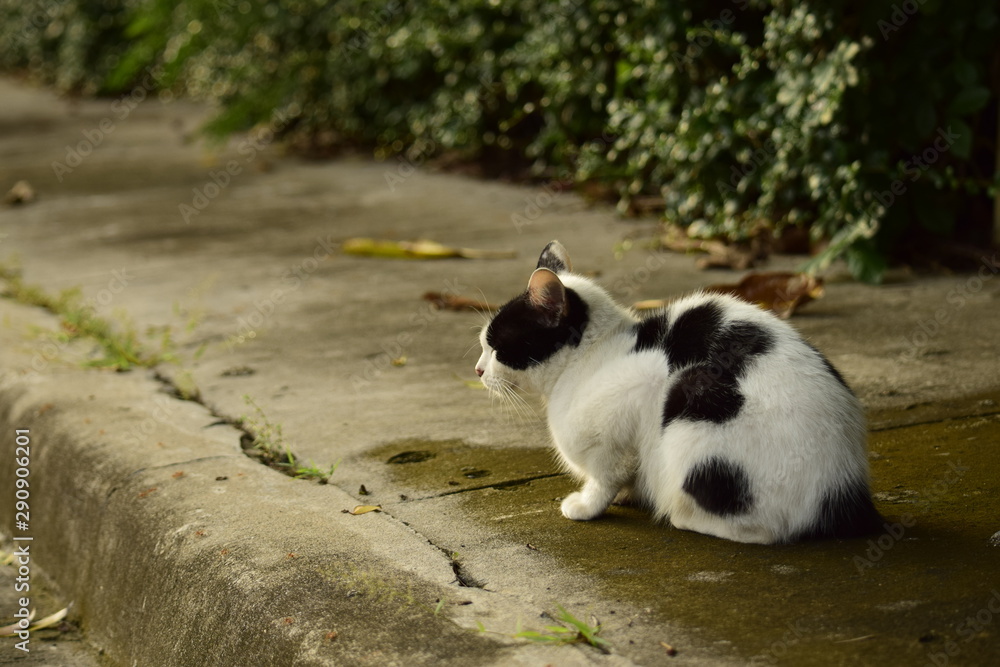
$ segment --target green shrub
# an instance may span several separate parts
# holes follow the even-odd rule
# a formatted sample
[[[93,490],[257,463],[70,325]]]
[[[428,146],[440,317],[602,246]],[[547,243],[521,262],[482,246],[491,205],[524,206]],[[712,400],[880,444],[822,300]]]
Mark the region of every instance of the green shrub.
[[[842,256],[859,279],[878,281],[886,259],[909,236],[921,230],[946,237],[965,234],[956,220],[986,221],[997,182],[995,160],[997,96],[988,86],[989,64],[1000,56],[995,36],[1000,8],[987,2],[927,0],[724,0],[661,2],[650,0],[425,0],[342,0],[219,0],[108,0],[98,6],[73,0],[57,3],[0,1],[8,16],[0,37],[15,44],[0,56],[7,69],[26,69],[66,89],[98,94],[124,90],[154,73],[157,86],[215,102],[219,112],[205,129],[217,138],[281,117],[280,131],[294,144],[315,151],[354,145],[371,148],[382,158],[409,151],[456,153],[496,172],[529,168],[537,178],[597,182],[611,187],[625,207],[635,196],[663,196],[666,222],[684,227],[691,236],[744,239],[794,226],[806,227],[820,252],[808,267],[816,272]]]
[[[100,2],[82,2],[78,0],[0,0],[0,15],[4,16],[0,28],[0,68],[16,71],[28,71],[64,91],[91,95],[106,92],[104,81],[118,65],[121,57],[129,45],[122,35],[129,18],[128,9],[133,0],[104,0]]]

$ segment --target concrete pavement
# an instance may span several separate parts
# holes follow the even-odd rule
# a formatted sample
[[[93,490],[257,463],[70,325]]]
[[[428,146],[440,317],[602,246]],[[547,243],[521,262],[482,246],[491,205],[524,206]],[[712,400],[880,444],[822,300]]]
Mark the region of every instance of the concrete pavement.
[[[98,312],[176,361],[123,374],[82,368],[96,354],[94,342],[46,336],[60,327],[58,319],[36,308],[0,299],[0,419],[9,452],[17,429],[31,431],[33,561],[70,598],[87,637],[111,664],[712,664],[741,663],[982,664],[1000,653],[993,597],[1000,582],[989,537],[1000,528],[995,512],[1000,391],[996,259],[984,256],[979,274],[919,278],[898,270],[880,289],[831,278],[826,295],[792,320],[839,367],[870,410],[876,499],[891,524],[879,539],[766,548],[738,545],[653,524],[637,510],[615,507],[607,519],[583,525],[560,518],[557,499],[574,487],[552,464],[540,408],[511,414],[472,386],[479,313],[436,311],[420,296],[434,290],[499,303],[523,288],[539,250],[554,237],[568,247],[578,270],[593,272],[624,302],[672,296],[739,276],[696,271],[690,258],[619,246],[621,239],[649,232],[650,223],[624,223],[607,210],[588,207],[574,195],[431,172],[417,149],[384,164],[354,158],[320,164],[283,156],[265,131],[212,150],[189,140],[205,110],[185,102],[59,101],[49,93],[0,80],[0,188],[27,179],[39,193],[37,202],[0,211],[0,263],[18,256],[25,281],[53,294],[75,286]],[[514,259],[409,261],[346,256],[338,242],[356,236],[398,239],[429,238],[450,245],[517,252]],[[278,426],[297,460],[335,471],[328,484],[292,479],[244,455],[239,419]],[[611,653],[588,646],[534,643],[513,635],[551,625],[560,605],[587,623],[600,622]],[[8,455],[0,464],[1,488],[13,488],[16,467]],[[4,533],[15,534],[13,502],[0,505]],[[343,514],[358,504],[381,505],[379,513]],[[197,388],[197,401],[177,398],[177,388]]]

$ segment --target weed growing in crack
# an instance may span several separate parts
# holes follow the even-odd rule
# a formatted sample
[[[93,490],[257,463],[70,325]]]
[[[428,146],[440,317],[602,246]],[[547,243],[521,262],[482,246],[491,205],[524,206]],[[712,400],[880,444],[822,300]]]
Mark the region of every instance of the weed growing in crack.
[[[91,303],[84,300],[79,288],[71,288],[54,295],[37,286],[26,284],[18,268],[0,264],[0,296],[22,304],[41,308],[60,318],[60,331],[45,333],[53,338],[53,350],[37,357],[33,367],[40,371],[50,361],[58,356],[71,341],[89,339],[98,345],[100,356],[85,362],[86,366],[122,371],[138,368],[153,368],[163,363],[179,363],[173,327],[169,325],[148,327],[145,338],[158,344],[142,343],[132,321],[124,314],[116,324],[97,314]],[[235,424],[248,432],[243,447],[251,457],[294,478],[315,480],[325,484],[335,472],[341,461],[322,469],[311,461],[307,465],[298,461],[284,440],[280,425],[268,420],[262,409],[248,396],[243,398],[255,411],[255,417],[243,417]],[[190,371],[181,368],[171,379],[157,371],[156,378],[171,388],[178,399],[201,403],[201,395]],[[186,328],[189,333],[197,326],[201,313],[189,313]],[[208,347],[204,342],[193,354],[197,361]],[[174,315],[186,314],[175,302]]]
[[[169,335],[162,338],[159,352],[146,349],[140,341],[133,324],[123,316],[121,325],[117,326],[97,314],[93,308],[84,301],[78,287],[65,290],[54,296],[35,286],[24,283],[19,270],[0,265],[0,280],[4,286],[0,295],[19,303],[42,308],[59,317],[61,328],[54,336],[57,344],[64,345],[75,339],[90,339],[98,344],[101,356],[86,362],[86,366],[122,371],[130,370],[137,367],[152,367],[162,362],[176,361]]]
[[[290,471],[295,479],[314,479],[321,483],[326,483],[333,475],[340,464],[340,460],[337,461],[328,468],[321,468],[312,461],[310,461],[308,466],[297,463],[290,450],[286,450],[290,463]]]
[[[243,396],[245,403],[254,409],[254,416],[242,416],[238,424],[249,434],[243,448],[248,454],[262,463],[296,479],[313,479],[324,485],[340,465],[340,459],[328,468],[321,468],[311,461],[306,465],[299,462],[284,439],[281,423],[272,422],[257,403],[248,395]]]
[[[610,653],[611,645],[608,641],[598,636],[601,629],[600,623],[595,619],[589,624],[575,617],[561,605],[557,605],[558,613],[553,619],[566,625],[554,625],[546,626],[543,632],[519,629],[521,624],[511,637],[537,643],[555,645],[585,643],[597,649],[606,654]],[[487,630],[481,622],[477,622],[479,632],[483,633],[504,634]]]
[[[252,439],[245,445],[245,449],[258,451],[260,460],[271,467],[283,466],[287,467],[290,463],[281,425],[270,421],[260,406],[248,395],[243,395],[244,402],[255,410],[255,416],[244,416],[240,418],[241,426],[250,433]]]

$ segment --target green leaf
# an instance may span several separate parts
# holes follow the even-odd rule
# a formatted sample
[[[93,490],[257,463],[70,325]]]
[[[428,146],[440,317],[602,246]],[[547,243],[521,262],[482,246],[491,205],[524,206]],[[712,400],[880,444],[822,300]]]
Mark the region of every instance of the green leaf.
[[[964,87],[969,87],[974,85],[978,77],[977,70],[974,64],[969,60],[959,57],[953,62],[953,71],[956,81]]]
[[[923,227],[937,234],[946,235],[952,232],[955,222],[953,210],[942,197],[942,192],[926,189],[916,189],[913,193],[912,205],[915,216]]]
[[[974,113],[982,109],[989,101],[992,93],[989,88],[981,85],[973,85],[963,88],[953,99],[948,108],[950,116],[962,116]]]
[[[886,259],[870,239],[861,239],[853,244],[846,250],[845,257],[848,268],[856,279],[869,284],[880,284],[886,267]]]
[[[912,112],[912,125],[917,136],[925,136],[933,132],[936,120],[936,114],[933,106],[929,100],[922,100]]]
[[[954,133],[957,137],[950,147],[950,151],[959,158],[966,159],[970,157],[972,149],[973,130],[967,123],[959,119],[950,119],[948,123],[948,130]]]

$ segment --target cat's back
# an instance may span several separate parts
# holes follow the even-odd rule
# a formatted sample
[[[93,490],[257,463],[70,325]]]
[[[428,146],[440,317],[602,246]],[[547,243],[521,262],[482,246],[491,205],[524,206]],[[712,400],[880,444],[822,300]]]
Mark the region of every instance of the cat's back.
[[[669,368],[669,377],[659,405],[661,435],[647,442],[648,471],[665,484],[644,480],[661,515],[670,515],[674,524],[744,541],[782,541],[798,534],[839,535],[865,531],[878,519],[867,496],[866,432],[860,403],[831,364],[787,323],[754,305],[730,296],[699,293],[678,301],[635,324],[633,352],[656,364],[661,357]],[[742,489],[731,498],[719,489]]]
[[[802,361],[799,357],[806,357],[807,364],[825,371],[828,364],[817,350],[809,345],[789,324],[771,313],[741,299],[729,295],[698,292],[680,299],[638,321],[633,328],[634,341],[631,349],[632,353],[657,352],[666,358],[672,370],[679,371],[696,364],[710,364],[714,375],[744,377],[766,358],[773,362],[784,360]]]
[[[679,373],[695,366],[720,381],[752,382],[754,376],[769,377],[769,382],[780,378],[787,382],[800,378],[830,388],[835,394],[851,393],[843,379],[824,356],[785,321],[751,303],[729,295],[698,292],[682,298],[638,321],[633,328],[632,353],[652,352],[664,356],[672,372]]]
[[[577,359],[570,372],[566,373],[553,398],[560,404],[580,406],[615,405],[629,414],[643,413],[643,419],[655,417],[656,428],[664,429],[676,422],[712,425],[739,423],[745,433],[759,423],[761,429],[802,434],[825,421],[851,425],[853,439],[859,438],[862,419],[860,404],[832,365],[786,322],[752,304],[732,296],[699,292],[682,298],[660,310],[634,320]]]

